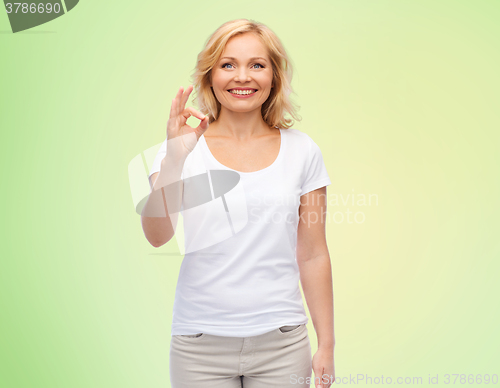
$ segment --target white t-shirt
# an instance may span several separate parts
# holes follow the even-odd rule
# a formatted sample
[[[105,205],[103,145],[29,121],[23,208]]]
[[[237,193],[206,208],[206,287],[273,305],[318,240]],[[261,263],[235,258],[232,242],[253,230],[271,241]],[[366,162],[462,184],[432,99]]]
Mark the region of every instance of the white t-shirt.
[[[281,146],[276,160],[269,167],[253,172],[237,172],[219,163],[211,153],[203,135],[186,159],[181,177],[184,181],[183,205],[181,209],[183,220],[186,253],[182,262],[176,289],[173,311],[172,335],[204,333],[221,336],[246,337],[263,334],[282,326],[304,324],[308,321],[299,287],[300,276],[296,256],[297,229],[299,217],[300,196],[331,183],[318,145],[306,134],[297,129],[281,129]],[[160,147],[149,174],[160,171],[160,164],[166,153],[166,139]],[[193,207],[186,206],[185,199],[195,194],[198,200],[208,197],[201,205]],[[197,177],[188,184],[191,177]]]

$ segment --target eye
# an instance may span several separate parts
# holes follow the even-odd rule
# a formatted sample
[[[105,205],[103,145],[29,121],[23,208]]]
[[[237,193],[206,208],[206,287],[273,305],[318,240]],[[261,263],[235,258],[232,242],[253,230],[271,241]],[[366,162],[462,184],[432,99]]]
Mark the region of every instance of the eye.
[[[227,65],[233,66],[233,64],[229,63],[225,63],[221,65],[221,68],[226,68]],[[253,66],[260,66],[260,68],[264,68],[264,66],[259,63],[257,63]]]

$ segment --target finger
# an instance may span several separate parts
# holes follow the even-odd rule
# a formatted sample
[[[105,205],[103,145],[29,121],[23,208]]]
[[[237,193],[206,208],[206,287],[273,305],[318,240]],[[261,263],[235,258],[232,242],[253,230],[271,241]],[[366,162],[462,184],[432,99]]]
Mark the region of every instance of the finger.
[[[183,111],[179,108],[180,106],[180,99],[182,95],[183,91],[183,87],[180,87],[175,97],[175,116],[177,116]]]
[[[199,125],[195,130],[203,133],[204,132],[208,129],[209,123],[209,119],[208,114],[200,123]]]
[[[176,99],[178,94],[178,92],[177,92],[175,97],[172,100],[171,108],[170,113],[170,117],[173,118],[176,116],[177,116]]]
[[[322,379],[322,373],[320,373],[320,371],[315,370],[314,372],[315,378],[315,382],[314,380],[315,386],[315,388],[323,388]]]
[[[193,116],[201,120],[205,119],[206,115],[203,114],[197,110],[192,107],[188,107],[184,110],[187,111],[190,113],[190,116]],[[186,117],[189,118],[189,116]]]
[[[185,109],[180,116],[183,118],[184,122],[192,116],[193,116],[201,120],[205,119],[204,118],[204,115],[203,115],[198,112],[193,108],[191,107],[189,107]]]
[[[193,85],[189,85],[184,92],[180,103],[180,111],[183,111],[185,108],[186,103],[188,100],[189,96],[193,89]]]
[[[171,104],[169,118],[173,118],[175,115],[175,99],[173,99],[171,100]]]

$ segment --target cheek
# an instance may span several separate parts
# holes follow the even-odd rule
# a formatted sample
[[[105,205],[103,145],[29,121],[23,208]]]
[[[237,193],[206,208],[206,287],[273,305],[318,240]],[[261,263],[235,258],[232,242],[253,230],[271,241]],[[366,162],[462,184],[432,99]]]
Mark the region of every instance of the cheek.
[[[223,76],[220,72],[216,71],[212,74],[212,82],[214,86],[220,87],[223,81]]]
[[[262,76],[259,81],[264,87],[265,84],[265,87],[269,87],[272,85],[273,81],[273,79],[272,74],[262,74]]]
[[[221,87],[214,87],[214,94],[219,102],[221,102],[230,97],[225,94],[229,92],[227,92]]]

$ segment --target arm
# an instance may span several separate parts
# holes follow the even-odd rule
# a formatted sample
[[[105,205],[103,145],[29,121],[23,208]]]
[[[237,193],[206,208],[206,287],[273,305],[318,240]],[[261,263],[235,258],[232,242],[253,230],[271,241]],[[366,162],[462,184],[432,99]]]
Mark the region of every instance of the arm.
[[[193,88],[191,84],[185,91],[182,87],[178,90],[176,97],[172,100],[169,119],[167,123],[167,138],[165,156],[161,161],[160,172],[151,175],[150,184],[152,189],[141,213],[141,223],[147,240],[155,247],[160,247],[170,240],[174,235],[181,206],[184,186],[181,179],[183,167],[189,153],[194,149],[199,138],[208,129],[209,117],[191,107],[184,107]],[[193,128],[187,125],[187,119],[191,116],[198,117],[201,121],[200,126]]]
[[[326,186],[305,194],[301,198],[301,204],[299,208],[299,220],[297,242],[297,261],[300,273],[300,279],[308,307],[318,339],[318,351],[313,360],[313,366],[316,378],[315,383],[321,382],[321,376],[327,374],[332,384],[334,377],[333,355],[335,343],[334,330],[333,292],[332,271],[325,233],[326,203]],[[326,383],[323,387],[330,387]]]
[[[180,209],[183,191],[183,183],[181,179],[182,170],[185,162],[185,158],[173,158],[167,153],[161,163],[161,167],[159,172],[152,174],[150,181],[151,189],[150,194],[141,214],[141,221],[143,230],[148,241],[155,247],[160,247],[169,241],[174,236],[178,218],[178,212],[176,211],[170,215],[168,209]],[[172,183],[176,184],[169,186]]]

